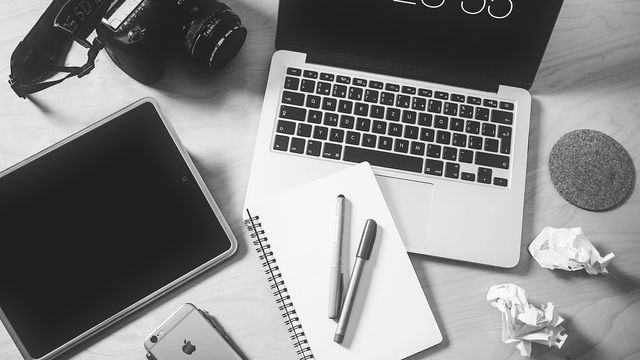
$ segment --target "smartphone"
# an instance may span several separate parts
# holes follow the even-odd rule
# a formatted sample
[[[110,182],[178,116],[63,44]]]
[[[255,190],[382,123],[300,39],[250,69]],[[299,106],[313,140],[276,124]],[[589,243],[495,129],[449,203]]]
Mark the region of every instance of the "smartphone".
[[[179,309],[145,340],[144,346],[148,353],[147,358],[154,360],[213,360],[245,360],[245,358],[217,324],[211,316],[195,307],[193,304],[187,303]]]

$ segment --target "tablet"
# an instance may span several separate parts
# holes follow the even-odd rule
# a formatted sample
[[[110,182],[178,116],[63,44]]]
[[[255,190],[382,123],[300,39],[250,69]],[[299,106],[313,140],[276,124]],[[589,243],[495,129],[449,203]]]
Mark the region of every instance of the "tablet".
[[[16,165],[0,174],[0,318],[25,359],[52,359],[66,350],[234,253],[238,243],[170,124],[160,113],[157,103],[150,99],[143,99]]]

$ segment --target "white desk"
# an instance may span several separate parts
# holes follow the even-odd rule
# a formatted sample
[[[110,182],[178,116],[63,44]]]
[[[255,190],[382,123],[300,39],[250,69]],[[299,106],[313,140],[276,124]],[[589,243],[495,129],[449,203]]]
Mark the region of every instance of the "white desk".
[[[566,319],[569,338],[562,349],[550,351],[534,344],[533,356],[539,359],[640,359],[640,299],[640,194],[637,187],[628,202],[613,211],[598,213],[581,210],[564,201],[553,188],[547,168],[549,150],[559,137],[572,130],[588,127],[609,134],[628,150],[638,168],[640,161],[640,0],[582,0],[566,1],[532,90],[533,106],[521,263],[509,271],[420,256],[410,256],[445,338],[443,344],[418,354],[411,359],[521,359],[515,347],[500,342],[500,314],[484,300],[489,286],[512,281],[526,289],[532,302],[553,301]],[[205,74],[180,57],[170,61],[165,78],[151,88],[132,81],[112,63],[103,51],[99,56],[96,69],[86,79],[73,79],[34,96],[34,101],[19,99],[7,85],[0,86],[0,168],[4,169],[139,98],[149,96],[157,98],[168,118],[172,121],[240,241],[240,249],[233,258],[112,327],[72,353],[74,360],[121,359],[144,359],[143,338],[182,303],[190,301],[212,312],[251,359],[295,359],[287,334],[240,219],[258,121],[275,34],[277,0],[234,0],[227,3],[240,15],[250,32],[244,48],[226,69],[214,74]],[[552,272],[538,267],[525,248],[544,226],[565,227],[580,226],[602,252],[616,252],[610,276],[589,277],[581,273]],[[0,7],[0,74],[8,76],[10,54],[49,3],[44,0],[3,1]],[[4,328],[0,326],[0,360],[21,358]],[[84,51],[77,51],[74,63],[84,63]]]

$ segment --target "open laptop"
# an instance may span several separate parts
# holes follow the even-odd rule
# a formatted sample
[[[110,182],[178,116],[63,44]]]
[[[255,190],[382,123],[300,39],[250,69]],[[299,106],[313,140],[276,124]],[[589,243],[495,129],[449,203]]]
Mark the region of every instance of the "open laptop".
[[[257,138],[246,200],[246,206],[355,163],[367,161],[371,164],[409,252],[511,268],[519,262],[522,225],[531,98],[527,90],[532,84],[562,4],[562,0],[529,1],[525,0],[280,0],[276,45],[278,51],[273,55]]]

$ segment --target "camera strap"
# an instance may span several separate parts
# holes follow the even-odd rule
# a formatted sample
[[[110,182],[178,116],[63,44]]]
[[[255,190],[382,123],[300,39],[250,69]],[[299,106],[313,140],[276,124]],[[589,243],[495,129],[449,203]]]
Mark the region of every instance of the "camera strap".
[[[19,97],[26,98],[26,96],[58,84],[71,77],[77,76],[79,79],[90,73],[95,68],[95,60],[99,52],[103,49],[104,45],[103,41],[100,38],[96,37],[88,48],[87,61],[83,66],[49,66],[46,70],[61,72],[67,72],[68,74],[61,79],[42,82],[29,84],[23,84],[17,81],[13,75],[9,75],[9,83],[11,87]]]

